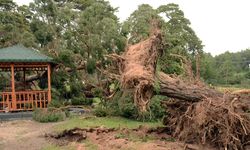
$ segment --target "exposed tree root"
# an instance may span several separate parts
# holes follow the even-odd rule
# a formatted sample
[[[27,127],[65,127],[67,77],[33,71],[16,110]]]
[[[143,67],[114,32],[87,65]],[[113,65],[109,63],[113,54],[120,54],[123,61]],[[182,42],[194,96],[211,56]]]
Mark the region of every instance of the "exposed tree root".
[[[122,88],[130,89],[134,89],[134,99],[135,103],[141,112],[147,111],[149,101],[153,94],[155,80],[156,78],[160,88],[159,93],[173,99],[164,102],[162,102],[169,114],[164,120],[164,123],[167,127],[172,135],[180,140],[198,143],[206,145],[207,144],[213,145],[214,147],[234,149],[244,149],[246,145],[250,145],[250,119],[245,112],[250,110],[249,105],[245,104],[239,96],[233,95],[226,95],[213,89],[211,89],[201,84],[197,85],[190,82],[186,83],[178,78],[174,78],[163,73],[158,73],[156,76],[156,61],[162,46],[160,33],[157,29],[148,39],[137,44],[128,47],[121,56],[112,55],[112,57],[118,64]]]
[[[120,77],[120,81],[122,85],[122,88],[129,89],[134,89],[134,101],[135,103],[138,107],[141,112],[145,112],[149,109],[148,108],[149,101],[153,95],[153,89],[154,79],[156,67],[156,63],[159,49],[161,49],[161,33],[157,29],[152,35],[151,37],[146,40],[134,45],[128,47],[125,51],[121,56],[117,55],[114,54],[109,56],[111,58],[117,62],[118,62]]]
[[[169,112],[169,116],[165,117],[163,122],[169,129],[174,137],[176,137],[180,140],[190,143],[200,143],[205,145],[209,144],[219,148],[222,147],[232,149],[244,149],[245,146],[250,144],[250,120],[245,111],[250,108],[237,98],[229,99],[229,97],[226,97],[217,99],[206,98],[201,101],[197,102],[185,102],[180,100],[164,101],[163,104]]]

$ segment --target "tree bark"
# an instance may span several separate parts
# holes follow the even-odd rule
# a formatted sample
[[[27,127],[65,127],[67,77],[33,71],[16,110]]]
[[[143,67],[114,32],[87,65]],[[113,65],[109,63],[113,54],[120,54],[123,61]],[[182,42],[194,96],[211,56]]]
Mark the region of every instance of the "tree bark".
[[[214,98],[223,97],[223,94],[215,90],[204,86],[204,87],[199,86],[201,85],[197,85],[185,83],[183,81],[176,78],[173,78],[168,75],[163,73],[164,72],[160,72],[157,77],[160,85],[160,89],[159,93],[162,95],[169,96],[167,97],[193,102],[197,102],[205,98],[210,97],[210,98],[213,97]]]

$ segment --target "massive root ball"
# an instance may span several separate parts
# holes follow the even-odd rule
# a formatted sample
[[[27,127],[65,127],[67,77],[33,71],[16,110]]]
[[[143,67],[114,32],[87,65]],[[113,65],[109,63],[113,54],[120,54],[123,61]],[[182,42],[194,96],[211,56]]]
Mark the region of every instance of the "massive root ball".
[[[159,94],[169,97],[172,100],[167,100],[162,102],[168,112],[168,116],[165,116],[164,123],[172,135],[180,140],[187,142],[200,143],[204,145],[208,144],[218,148],[241,149],[246,149],[246,145],[250,145],[250,119],[247,113],[250,110],[249,105],[242,102],[242,97],[230,94],[226,95],[213,89],[209,88],[204,85],[199,85],[185,82],[177,78],[174,78],[161,72],[156,73],[156,63],[159,53],[162,49],[161,33],[156,30],[149,38],[134,45],[128,46],[124,53],[121,55],[114,54],[109,56],[117,62],[120,75],[118,79],[124,89],[130,89],[134,91],[134,100],[140,112],[144,112],[147,111],[149,102],[154,93],[154,79],[159,83]],[[247,100],[249,104],[249,96]]]
[[[154,80],[156,65],[157,58],[159,49],[161,48],[161,33],[156,31],[151,37],[146,40],[134,45],[128,47],[125,51],[122,56],[123,59],[121,67],[122,68],[121,73],[121,83],[123,88],[128,89],[134,89],[134,100],[140,111],[143,112],[147,111],[147,109],[149,101],[153,95],[153,88]]]
[[[250,144],[250,121],[249,116],[247,116],[246,110],[249,109],[249,106],[245,105],[239,98],[226,97],[222,98],[215,99],[207,98],[201,101],[193,103],[189,103],[178,100],[174,100],[162,103],[168,110],[170,115],[164,119],[164,123],[169,129],[174,137],[178,138],[180,140],[190,143],[200,143],[204,145],[208,145],[219,148],[223,147],[231,149],[246,149],[246,146]]]

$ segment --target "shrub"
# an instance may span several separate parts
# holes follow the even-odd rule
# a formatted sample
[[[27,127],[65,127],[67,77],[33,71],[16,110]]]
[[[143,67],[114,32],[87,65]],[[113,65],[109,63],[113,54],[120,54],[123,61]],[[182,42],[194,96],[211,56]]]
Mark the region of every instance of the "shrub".
[[[60,99],[60,95],[61,95],[60,91],[56,90],[58,89],[52,88],[51,90],[52,98],[55,99]]]
[[[80,97],[73,97],[73,99],[71,101],[72,105],[92,105],[93,101],[94,100],[90,98]]]
[[[250,71],[249,71],[245,73],[244,77],[248,79],[250,79]]]
[[[152,115],[150,111],[146,111],[148,112],[137,112],[137,116],[136,120],[143,121],[143,122],[146,121],[154,121],[155,119],[156,118],[152,118]]]
[[[91,90],[92,94],[93,93],[95,97],[102,97],[103,95],[102,91],[103,92],[104,91],[100,88],[94,88],[92,89]]]
[[[129,98],[126,99],[126,100],[121,103],[119,103],[119,108],[118,106],[120,113],[120,115],[126,118],[133,118],[135,119],[138,113],[137,114],[137,109],[134,104],[132,100]]]
[[[63,102],[59,100],[54,99],[49,103],[49,107],[60,108],[63,104]]]
[[[69,93],[71,93],[69,94],[73,96],[71,97],[79,97],[84,96],[82,90],[84,88],[84,84],[83,86],[82,82],[78,81],[78,80],[73,78],[69,83],[70,89]],[[75,78],[77,78],[76,76]]]
[[[133,98],[133,94],[129,93],[131,92],[126,92],[118,91],[112,100],[106,101],[105,106],[101,103],[102,109],[98,108],[98,113],[103,112],[101,113],[105,113],[105,117],[107,115],[118,116],[118,115],[123,117],[137,120],[144,121],[154,121],[162,118],[166,113],[165,109],[161,106],[161,101],[167,98],[166,97],[157,95],[155,96],[151,99],[149,104],[150,110],[147,112],[142,113],[138,111],[138,110],[134,103]]]
[[[151,118],[153,120],[160,119],[164,116],[166,115],[166,110],[161,106],[161,102],[162,100],[166,100],[167,98],[166,96],[156,95],[152,97],[149,106],[150,104]]]
[[[88,59],[87,62],[86,69],[89,74],[93,74],[95,72],[96,66],[96,61],[93,59]]]
[[[61,111],[55,111],[47,109],[35,109],[33,113],[33,115],[32,115],[34,120],[40,122],[52,122],[63,121],[66,117],[65,112]]]
[[[108,115],[108,111],[107,108],[104,107],[99,105],[99,106],[96,107],[94,111],[94,114],[98,117],[106,117]]]

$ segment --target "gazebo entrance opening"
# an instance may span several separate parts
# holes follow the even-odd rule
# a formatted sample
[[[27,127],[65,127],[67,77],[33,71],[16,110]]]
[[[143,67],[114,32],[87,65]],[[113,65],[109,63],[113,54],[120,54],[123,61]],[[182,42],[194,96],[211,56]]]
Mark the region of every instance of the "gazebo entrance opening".
[[[0,49],[0,112],[18,111],[27,110],[32,110],[35,108],[47,108],[47,107],[51,100],[51,69],[52,59],[35,51],[31,49],[28,49],[22,46],[15,46],[8,48]],[[8,53],[11,53],[11,58],[6,52],[8,49]],[[9,56],[4,58],[2,54]],[[18,56],[21,51],[22,55]],[[39,82],[35,81],[39,78]],[[27,55],[29,57],[24,57]]]

